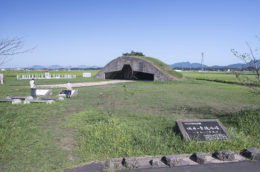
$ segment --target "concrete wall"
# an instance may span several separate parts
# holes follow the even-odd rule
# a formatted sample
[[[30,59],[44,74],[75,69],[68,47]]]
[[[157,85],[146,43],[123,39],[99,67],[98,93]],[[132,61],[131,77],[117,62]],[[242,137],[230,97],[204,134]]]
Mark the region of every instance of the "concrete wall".
[[[160,71],[157,67],[150,63],[144,60],[138,58],[130,57],[120,57],[118,58],[113,60],[109,63],[103,68],[99,71],[95,77],[95,78],[104,79],[105,79],[105,73],[117,71],[121,71],[124,65],[129,64],[131,67],[133,71],[143,72],[146,73],[154,74],[154,80],[172,80],[167,75]]]

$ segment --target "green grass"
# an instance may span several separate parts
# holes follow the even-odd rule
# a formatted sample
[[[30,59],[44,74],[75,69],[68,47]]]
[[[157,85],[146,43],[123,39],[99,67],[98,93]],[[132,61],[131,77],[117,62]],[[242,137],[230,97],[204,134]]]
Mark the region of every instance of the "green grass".
[[[183,75],[187,78],[195,79],[200,80],[214,81],[219,82],[226,83],[243,84],[243,82],[241,80],[237,79],[235,74],[231,72],[182,72]],[[251,73],[241,72],[240,73],[240,74],[249,78],[250,80],[255,81],[256,79],[255,75]]]
[[[250,88],[240,85],[228,84],[190,79],[180,81],[135,82],[129,83],[79,88],[79,95],[70,99],[50,105],[43,104],[13,105],[9,103],[0,103],[0,171],[57,171],[74,166],[87,161],[108,159],[114,157],[152,155],[164,155],[178,153],[207,152],[223,149],[240,150],[246,147],[260,147],[260,96],[249,92]],[[217,118],[221,120],[234,139],[224,142],[214,141],[205,143],[185,142],[180,135],[174,132],[175,123],[176,119],[193,119],[196,118]],[[14,80],[12,76],[6,78],[5,86],[0,86],[0,97],[2,98],[7,95],[29,95],[30,89],[16,86],[27,85],[27,82]],[[47,84],[61,82],[56,80],[42,80],[42,84]],[[58,94],[59,89],[53,89],[53,95]]]
[[[128,57],[132,57],[141,59],[149,62],[159,68],[160,70],[171,78],[173,77],[174,79],[179,78],[179,79],[183,77],[182,74],[182,73],[174,71],[170,66],[155,58],[143,56],[125,56]],[[118,58],[123,58],[124,56],[120,57]]]
[[[57,113],[64,112],[61,104],[57,103],[54,105],[39,104],[25,105],[14,105],[12,106],[6,103],[2,103],[4,104],[0,104],[0,136],[1,136],[0,143],[0,165],[1,171],[51,171],[57,168],[65,159],[67,152],[59,150],[55,144],[56,140],[55,137],[56,131],[51,131],[46,129],[46,123],[49,117],[53,115],[57,115]]]
[[[77,146],[82,162],[97,159],[103,160],[108,158],[117,157],[151,155],[161,155],[187,153],[202,152],[213,152],[217,150],[229,149],[234,150],[240,150],[249,147],[260,147],[260,111],[245,112],[241,112],[231,115],[223,116],[219,117],[224,123],[233,138],[232,140],[224,141],[215,141],[198,143],[193,141],[191,142],[184,142],[179,134],[174,133],[175,121],[175,117],[158,116],[160,115],[137,114],[122,112],[113,113],[110,117],[105,111],[89,110],[78,113],[72,115],[67,118],[68,126],[76,129],[77,135]]]

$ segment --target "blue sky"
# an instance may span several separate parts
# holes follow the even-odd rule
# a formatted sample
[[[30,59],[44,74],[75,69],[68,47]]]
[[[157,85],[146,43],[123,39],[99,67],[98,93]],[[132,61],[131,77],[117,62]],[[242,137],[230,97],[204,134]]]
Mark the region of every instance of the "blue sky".
[[[23,67],[34,65],[70,65],[74,66],[81,65],[90,65],[103,66],[113,59],[125,52],[129,52],[132,50],[143,52],[145,55],[157,58],[168,64],[185,61],[196,62],[200,62],[201,58],[201,52],[204,52],[204,63],[207,65],[223,65],[240,62],[238,58],[234,57],[230,51],[232,47],[242,52],[247,51],[245,41],[248,41],[254,47],[260,47],[260,42],[255,39],[256,34],[260,36],[260,1],[256,0],[179,0],[87,0],[17,0],[0,0],[0,38],[11,38],[16,36],[23,37],[25,41],[25,48],[37,46],[35,50],[29,53],[15,56],[4,66],[9,67]]]

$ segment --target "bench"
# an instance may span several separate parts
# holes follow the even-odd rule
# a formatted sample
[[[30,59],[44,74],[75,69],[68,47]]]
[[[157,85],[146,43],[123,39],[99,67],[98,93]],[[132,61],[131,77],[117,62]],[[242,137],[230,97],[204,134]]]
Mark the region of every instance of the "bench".
[[[12,99],[0,99],[0,102],[12,102]]]
[[[41,100],[56,100],[58,98],[56,97],[40,97]]]
[[[25,99],[24,104],[37,103],[42,103],[51,104],[55,102],[54,100],[26,100]]]
[[[24,99],[24,100],[28,98],[29,97],[31,96],[7,96],[6,99]]]
[[[21,104],[21,100],[19,99],[0,99],[0,102],[11,102],[13,104]]]

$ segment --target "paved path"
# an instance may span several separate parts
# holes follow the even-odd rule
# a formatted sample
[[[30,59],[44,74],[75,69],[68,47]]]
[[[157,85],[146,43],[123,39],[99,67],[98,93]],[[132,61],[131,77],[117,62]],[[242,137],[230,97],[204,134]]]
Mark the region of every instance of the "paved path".
[[[156,168],[145,169],[127,170],[123,170],[119,172],[260,172],[260,161],[254,161],[256,162],[250,161],[243,161],[241,162],[222,163],[214,164],[197,165],[191,166],[187,166],[168,168],[160,168],[156,169]]]
[[[143,169],[123,170],[119,172],[260,172],[260,161],[242,161],[240,162],[223,163],[213,164],[197,165],[187,166],[175,167],[169,168],[171,167],[161,168],[153,168]],[[95,163],[91,164],[69,170],[65,170],[64,172],[103,172],[103,168],[101,164]]]
[[[103,165],[98,163],[92,163],[81,167],[78,167],[70,170],[66,170],[63,172],[104,172],[103,169]]]
[[[89,82],[75,83],[71,83],[72,87],[81,87],[92,86],[105,85],[112,84],[123,83],[130,82],[134,82],[136,81],[128,80],[111,80],[109,81],[103,81]],[[65,88],[66,86],[66,84],[54,84],[50,85],[37,85],[37,88]]]

